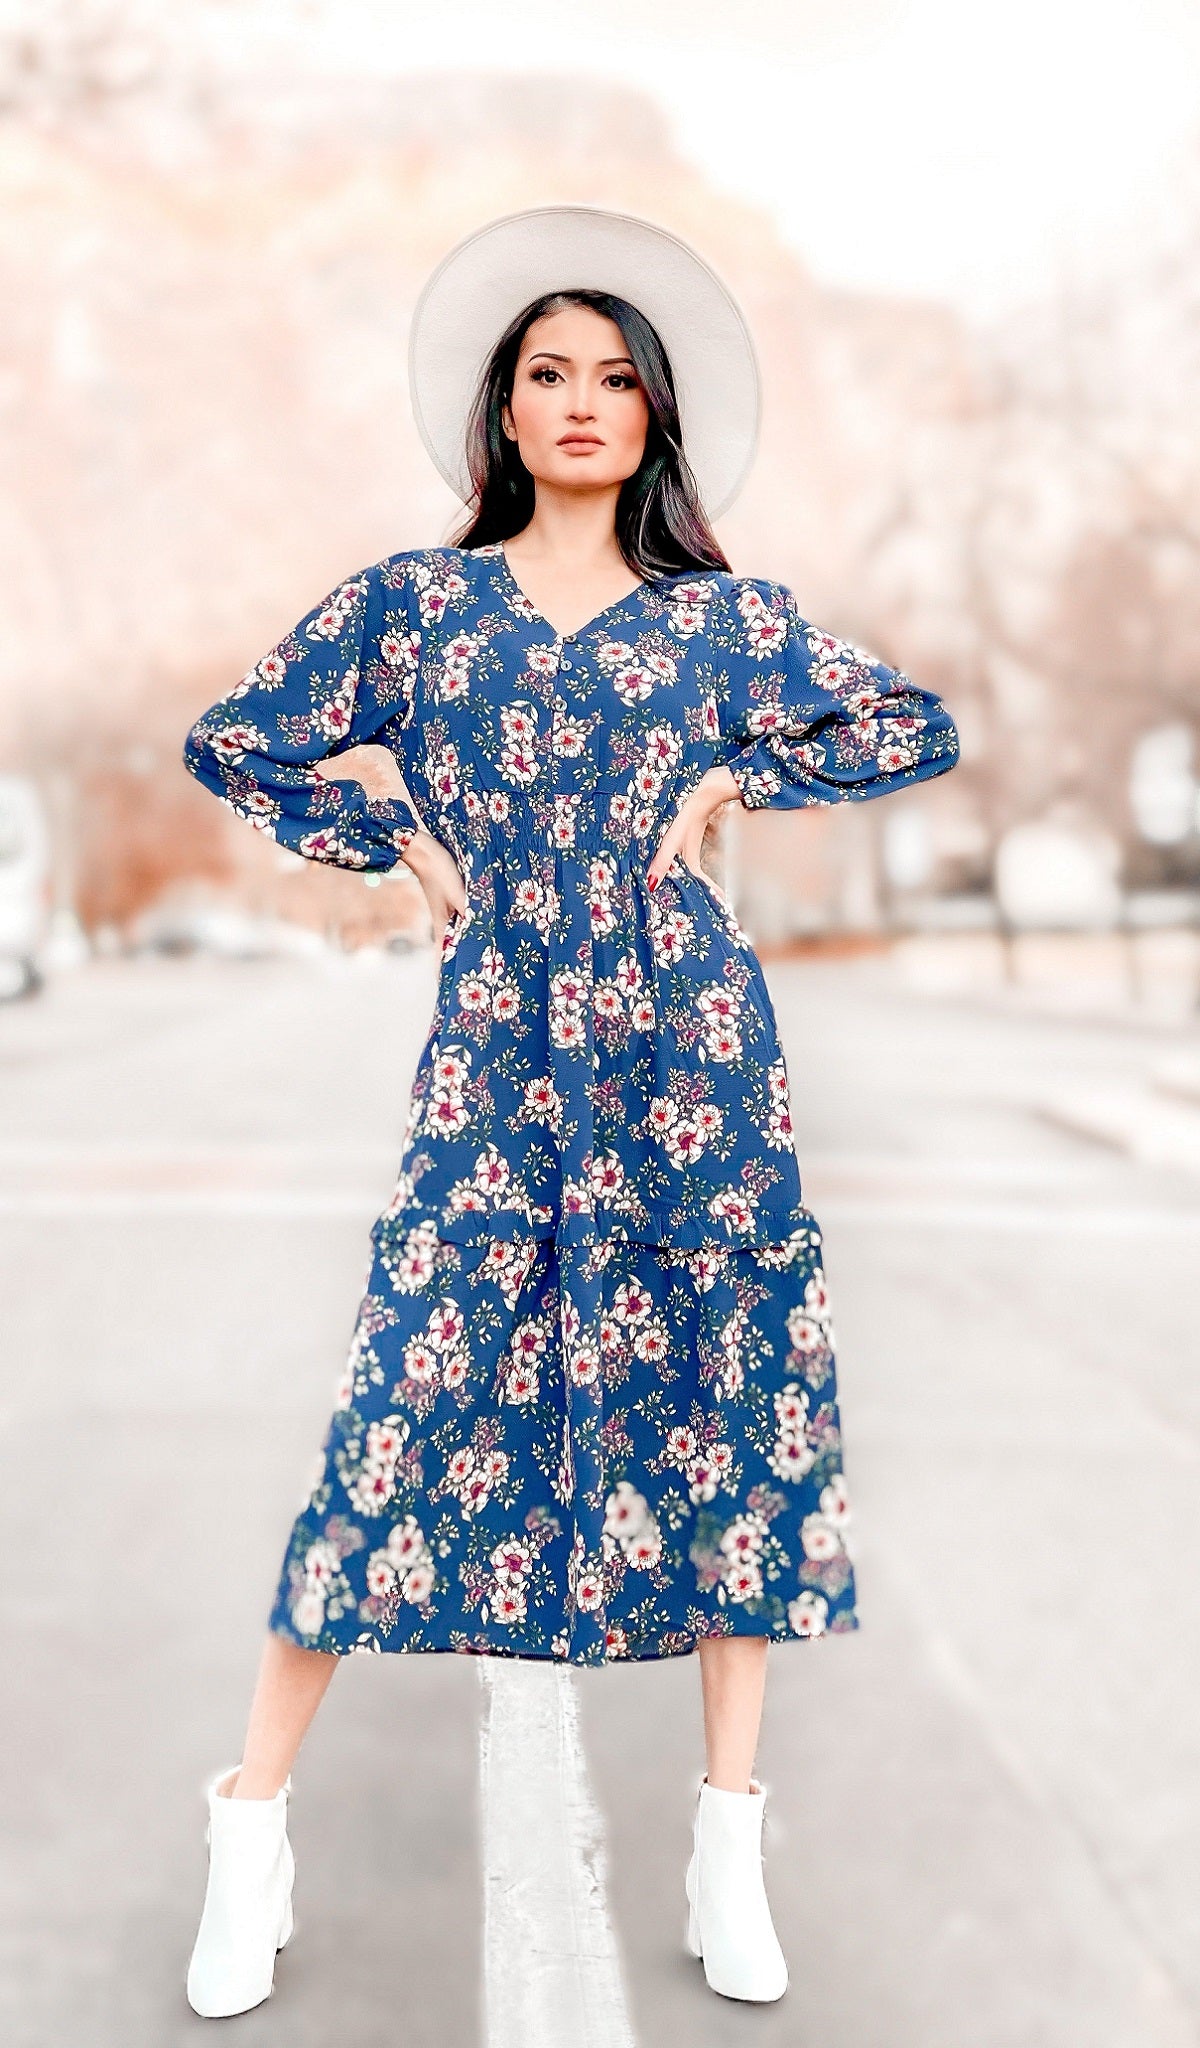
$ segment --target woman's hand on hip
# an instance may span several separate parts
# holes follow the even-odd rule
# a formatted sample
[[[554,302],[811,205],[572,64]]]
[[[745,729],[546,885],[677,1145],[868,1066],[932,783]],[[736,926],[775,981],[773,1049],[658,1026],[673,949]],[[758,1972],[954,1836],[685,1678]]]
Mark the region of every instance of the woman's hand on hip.
[[[404,860],[420,882],[429,909],[435,942],[440,946],[451,914],[466,909],[466,892],[463,877],[450,850],[423,826],[405,848]],[[353,780],[359,782],[369,798],[404,798],[406,793],[398,762],[388,748],[375,742],[342,749],[339,753],[314,764],[316,774],[327,780]]]
[[[424,827],[420,827],[405,849],[404,860],[417,877],[429,908],[435,944],[440,947],[451,915],[466,910],[466,885],[456,860],[448,848]]]
[[[708,823],[713,814],[732,799],[740,799],[740,789],[730,770],[725,767],[715,767],[707,771],[684,801],[659,843],[647,872],[648,886],[654,889],[678,853],[693,872],[700,872],[700,851]]]

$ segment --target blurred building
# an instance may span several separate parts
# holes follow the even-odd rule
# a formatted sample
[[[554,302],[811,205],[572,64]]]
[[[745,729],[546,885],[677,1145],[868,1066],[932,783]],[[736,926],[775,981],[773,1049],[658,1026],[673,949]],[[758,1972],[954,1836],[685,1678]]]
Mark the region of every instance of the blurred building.
[[[179,756],[186,727],[335,580],[390,550],[444,539],[457,511],[421,449],[408,412],[404,363],[409,309],[432,263],[481,216],[560,197],[588,199],[656,216],[702,246],[743,300],[761,353],[766,403],[759,460],[721,535],[735,568],[788,581],[806,614],[943,694],[959,722],[963,757],[954,775],[880,803],[737,822],[738,897],[764,937],[994,916],[996,864],[1010,832],[1039,822],[1113,849],[1121,888],[1185,896],[1200,880],[1200,837],[1190,745],[1198,713],[1200,457],[1186,430],[1200,366],[1193,270],[1176,244],[1115,257],[1111,279],[981,331],[938,304],[822,289],[756,212],[715,191],[673,154],[654,101],[586,80],[383,80],[326,92],[318,81],[197,74],[148,34],[73,36],[61,10],[54,31],[3,46],[0,422],[6,484],[0,506],[6,633],[0,647],[0,738],[5,764],[40,785],[54,825],[56,890],[90,928],[120,933],[159,904],[206,892],[346,935],[423,922],[415,890],[317,871],[266,845],[189,781]],[[1200,180],[1184,241],[1200,235]],[[1169,763],[1155,798],[1154,745]]]

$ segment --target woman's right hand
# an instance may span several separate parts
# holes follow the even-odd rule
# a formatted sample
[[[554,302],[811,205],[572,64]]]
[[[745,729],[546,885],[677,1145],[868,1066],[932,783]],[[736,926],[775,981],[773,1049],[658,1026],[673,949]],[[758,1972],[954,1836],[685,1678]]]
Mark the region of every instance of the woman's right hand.
[[[466,911],[465,883],[452,852],[422,825],[404,849],[404,861],[418,878],[429,908],[435,944],[440,951],[451,913]],[[313,765],[315,774],[328,781],[350,779],[359,782],[369,798],[403,798],[407,795],[398,762],[390,749],[376,743],[351,746]]]
[[[440,951],[451,914],[464,912],[466,908],[466,889],[463,876],[451,851],[422,825],[404,851],[404,861],[417,877],[429,908],[435,945]]]

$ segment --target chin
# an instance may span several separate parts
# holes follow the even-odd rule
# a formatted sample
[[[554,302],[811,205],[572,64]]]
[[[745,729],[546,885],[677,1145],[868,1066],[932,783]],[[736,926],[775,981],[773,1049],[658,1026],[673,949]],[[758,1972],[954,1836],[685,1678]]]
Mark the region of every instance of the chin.
[[[585,489],[610,488],[620,484],[630,472],[613,466],[611,461],[602,464],[594,458],[573,457],[569,455],[559,456],[548,465],[541,480],[561,486]]]

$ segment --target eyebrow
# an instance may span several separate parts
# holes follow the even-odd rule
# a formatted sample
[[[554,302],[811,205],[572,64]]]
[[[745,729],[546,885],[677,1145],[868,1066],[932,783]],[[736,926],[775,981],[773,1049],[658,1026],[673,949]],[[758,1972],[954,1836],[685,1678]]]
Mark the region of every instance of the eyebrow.
[[[545,357],[558,362],[568,363],[573,360],[570,356],[556,352],[545,350],[532,351],[528,360],[532,361],[539,357]],[[618,357],[599,359],[600,365],[627,363],[633,366],[632,358],[628,356],[618,356]]]

